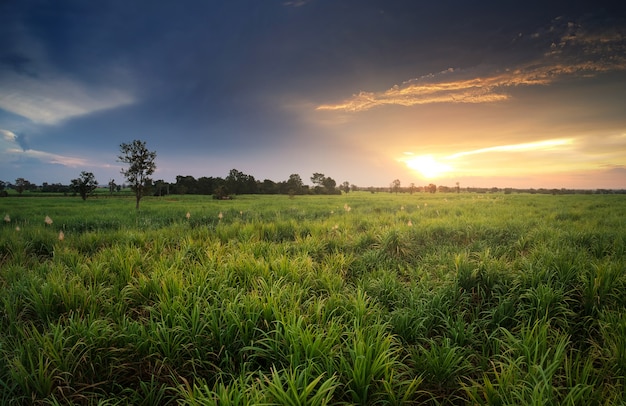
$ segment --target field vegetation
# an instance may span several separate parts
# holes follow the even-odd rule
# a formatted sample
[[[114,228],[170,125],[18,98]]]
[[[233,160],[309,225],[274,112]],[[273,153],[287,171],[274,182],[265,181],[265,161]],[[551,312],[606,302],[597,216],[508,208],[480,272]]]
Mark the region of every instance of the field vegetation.
[[[353,192],[339,196],[242,196],[224,202],[204,196],[145,197],[140,210],[135,210],[133,198],[10,197],[0,200],[0,344],[0,404],[199,405],[461,404],[490,405],[622,405],[626,398],[626,199],[622,195],[430,194],[401,194]]]

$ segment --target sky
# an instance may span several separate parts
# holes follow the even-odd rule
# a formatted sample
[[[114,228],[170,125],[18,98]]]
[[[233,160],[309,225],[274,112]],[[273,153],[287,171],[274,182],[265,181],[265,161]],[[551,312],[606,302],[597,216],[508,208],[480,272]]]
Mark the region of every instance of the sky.
[[[119,144],[138,139],[157,154],[155,178],[175,183],[176,176],[225,177],[234,168],[259,180],[283,181],[298,173],[307,185],[314,172],[362,187],[389,185],[398,178],[402,186],[434,184],[467,187],[626,189],[626,3],[613,1],[491,1],[443,0],[435,2],[416,0],[206,0],[162,1],[148,0],[0,0],[0,179],[10,183],[21,177],[33,183],[69,183],[83,171],[92,172],[101,185],[122,181]]]

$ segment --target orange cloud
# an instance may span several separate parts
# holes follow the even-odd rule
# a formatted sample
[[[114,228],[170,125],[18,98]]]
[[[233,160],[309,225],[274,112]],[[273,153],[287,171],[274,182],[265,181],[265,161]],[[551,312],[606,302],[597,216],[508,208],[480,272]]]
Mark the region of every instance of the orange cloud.
[[[581,30],[573,31],[569,25],[570,29],[562,35],[561,40],[551,45],[550,49],[539,61],[531,61],[516,68],[493,72],[480,77],[460,77],[465,73],[458,70],[452,69],[406,81],[387,90],[378,92],[369,92],[363,91],[339,103],[318,105],[317,111],[336,111],[359,112],[386,105],[410,106],[437,103],[487,103],[505,101],[512,97],[505,92],[508,87],[547,85],[561,78],[574,75],[589,76],[602,72],[626,70],[626,47],[624,43],[625,36],[620,32],[598,33],[588,33]]]

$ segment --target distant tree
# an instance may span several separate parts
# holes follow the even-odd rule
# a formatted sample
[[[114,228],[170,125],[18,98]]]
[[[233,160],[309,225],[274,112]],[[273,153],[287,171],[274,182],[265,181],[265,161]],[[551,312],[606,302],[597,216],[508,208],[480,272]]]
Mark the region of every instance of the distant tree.
[[[401,183],[399,179],[395,179],[392,183],[391,185],[392,187],[392,191],[396,193],[396,195],[399,191],[401,186]]]
[[[414,193],[415,189],[415,183],[410,183],[409,189],[410,191],[411,196]]]
[[[93,173],[84,171],[82,171],[79,177],[71,180],[70,187],[71,190],[80,195],[83,200],[86,200],[89,195],[97,188],[98,184]]]
[[[314,186],[314,189],[318,192],[320,191],[323,186],[324,178],[325,180],[325,175],[321,173],[313,173],[313,174],[310,179]]]
[[[228,189],[225,184],[224,184],[217,186],[214,191],[213,196],[214,199],[230,199],[229,193]]]
[[[348,181],[344,181],[341,186],[341,190],[345,192],[345,193],[349,193],[350,191],[350,183]]]
[[[178,194],[184,195],[185,194],[196,194],[198,189],[197,184],[197,180],[192,176],[186,176],[178,175],[177,177],[176,175],[175,192]],[[206,193],[209,194],[211,193]]]
[[[289,193],[291,191],[295,194],[301,194],[304,186],[303,182],[299,174],[291,174],[288,179],[286,183],[287,191],[285,192]]]
[[[437,186],[435,184],[431,183],[431,185],[430,183],[426,189],[427,190],[431,193],[435,193],[437,190]]]
[[[108,184],[109,188],[109,193],[112,195],[114,191],[115,191],[117,186],[116,185],[114,180],[112,179],[111,179]]]
[[[265,194],[274,194],[278,193],[278,185],[273,181],[269,179],[265,179],[262,183],[259,184],[259,192]]]
[[[455,182],[456,186],[456,192],[459,193],[460,193],[460,184],[457,180],[457,182]]]
[[[327,177],[321,173],[314,173],[310,179],[314,185],[314,192],[318,194],[333,194],[342,193],[338,190],[336,190],[336,182],[333,178]]]
[[[62,193],[67,194],[70,190],[70,186],[68,185],[63,185],[59,183],[55,183],[51,184],[44,182],[41,187],[39,191],[46,193]]]
[[[155,158],[156,160],[156,152],[147,150],[145,141],[135,140],[130,143],[122,143],[120,146],[121,155],[118,156],[119,161],[128,164],[128,168],[120,171],[130,184],[131,189],[134,191],[136,198],[136,209],[139,209],[139,203],[146,190],[146,186],[151,184],[151,180],[150,175],[152,175],[156,169]]]
[[[325,177],[322,183],[324,188],[324,192],[328,194],[331,194],[340,193],[342,192],[336,190],[336,181],[330,177]]]
[[[197,191],[196,193],[204,195],[212,195],[218,187],[225,184],[225,179],[218,177],[199,177],[196,183],[197,187]]]
[[[248,175],[242,172],[235,169],[231,169],[228,176],[226,178],[226,184],[228,189],[231,193],[238,194],[250,194],[257,193],[258,190],[256,181],[252,175]]]
[[[32,185],[29,181],[23,178],[17,178],[15,182],[14,188],[20,195],[26,190],[30,189]]]
[[[241,194],[242,190],[242,183],[244,183],[244,178],[245,174],[237,169],[231,169],[227,177],[225,178],[227,187],[229,191],[235,194]]]
[[[156,180],[154,184],[154,196],[160,196],[169,195],[170,185],[169,183],[164,181],[165,180]]]

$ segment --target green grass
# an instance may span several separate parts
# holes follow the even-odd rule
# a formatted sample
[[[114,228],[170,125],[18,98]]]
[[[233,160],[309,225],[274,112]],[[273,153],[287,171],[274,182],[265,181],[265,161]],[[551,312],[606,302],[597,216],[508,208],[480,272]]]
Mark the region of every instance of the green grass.
[[[241,196],[225,202],[202,196],[145,197],[138,212],[131,198],[100,196],[83,201],[72,197],[11,197],[0,199],[0,216],[11,218],[0,225],[0,404],[102,404],[238,405],[261,404],[323,405],[348,404],[516,405],[521,404],[621,404],[626,402],[626,220],[626,200],[622,195],[376,194],[358,192],[340,196]]]

